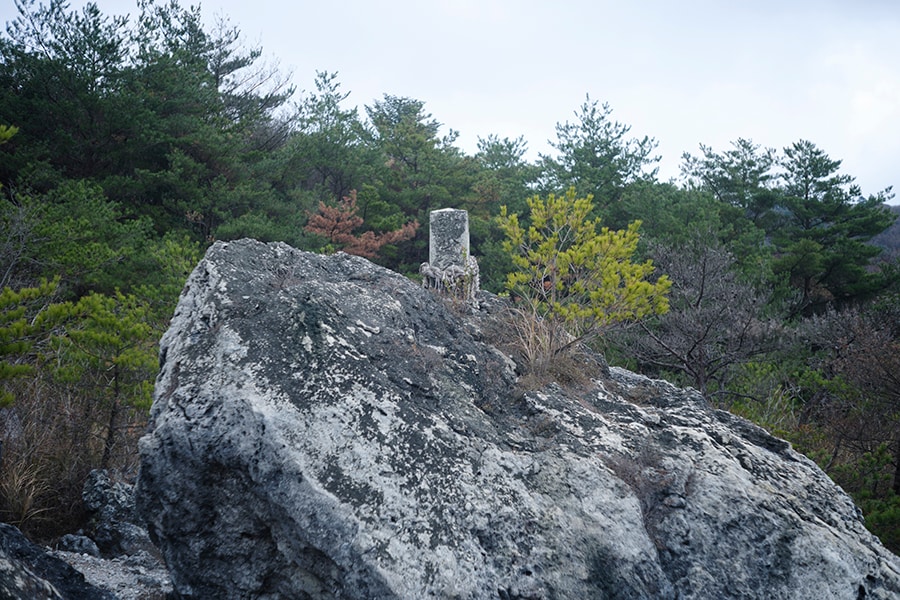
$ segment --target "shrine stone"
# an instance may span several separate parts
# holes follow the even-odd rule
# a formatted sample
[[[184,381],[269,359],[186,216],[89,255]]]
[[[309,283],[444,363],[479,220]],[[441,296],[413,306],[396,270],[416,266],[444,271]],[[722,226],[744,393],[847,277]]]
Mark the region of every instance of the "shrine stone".
[[[430,237],[429,262],[434,268],[445,269],[453,264],[465,268],[469,252],[469,232],[467,211],[458,209],[449,208],[432,211],[430,215]]]
[[[469,243],[468,213],[464,210],[448,208],[432,211],[430,215],[430,235],[429,262],[421,264],[420,270],[423,280],[423,286],[453,297],[468,301],[474,301],[479,288],[479,270],[477,262],[470,254]]]

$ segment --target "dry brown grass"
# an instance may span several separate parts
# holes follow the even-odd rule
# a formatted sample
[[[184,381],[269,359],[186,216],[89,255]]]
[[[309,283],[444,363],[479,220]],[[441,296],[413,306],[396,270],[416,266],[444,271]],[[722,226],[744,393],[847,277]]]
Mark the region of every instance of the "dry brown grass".
[[[90,470],[99,467],[103,451],[103,424],[108,415],[104,407],[70,389],[37,379],[17,382],[15,404],[0,411],[0,440],[3,452],[0,462],[0,519],[16,525],[32,538],[47,540],[78,528],[84,517],[81,495],[84,482]],[[109,467],[124,470],[136,469],[138,459],[136,442],[146,420],[145,416],[134,413],[123,416],[120,424],[121,430]]]
[[[42,476],[38,465],[17,460],[12,462],[3,472],[3,476],[0,480],[0,497],[3,501],[2,514],[4,521],[22,528],[39,519],[41,515],[47,512],[49,508],[41,506],[42,499],[48,496],[52,490],[49,482]]]
[[[558,323],[543,319],[526,310],[518,308],[510,308],[503,321],[505,332],[497,338],[502,349],[512,356],[521,370],[518,386],[521,390],[538,389],[554,381],[566,388],[580,388],[590,384],[591,380],[602,375],[603,365],[579,344],[570,344],[571,337]]]

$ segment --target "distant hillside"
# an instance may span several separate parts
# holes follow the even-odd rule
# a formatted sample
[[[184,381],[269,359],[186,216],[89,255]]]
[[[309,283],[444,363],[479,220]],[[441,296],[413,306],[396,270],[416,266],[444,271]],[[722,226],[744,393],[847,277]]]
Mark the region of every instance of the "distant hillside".
[[[892,226],[880,234],[872,238],[871,243],[884,249],[884,253],[880,258],[890,260],[900,257],[900,205],[896,205],[888,207],[897,217]]]

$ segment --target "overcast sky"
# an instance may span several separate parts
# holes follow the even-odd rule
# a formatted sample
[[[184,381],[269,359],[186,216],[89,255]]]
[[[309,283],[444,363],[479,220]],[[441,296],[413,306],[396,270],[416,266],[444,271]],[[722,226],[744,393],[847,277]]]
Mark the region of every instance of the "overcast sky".
[[[267,59],[279,63],[300,90],[313,90],[315,71],[337,72],[344,91],[352,92],[347,103],[361,107],[387,94],[421,99],[435,119],[460,132],[458,146],[473,154],[479,136],[524,137],[533,157],[549,151],[556,123],[571,120],[586,96],[610,104],[614,119],[631,126],[631,135],[656,137],[662,159],[659,178],[677,177],[683,151],[699,154],[700,143],[724,152],[739,136],[778,150],[800,139],[810,140],[844,166],[868,195],[893,185],[900,192],[900,1],[884,0],[625,1],[583,0],[334,0],[311,2],[285,0],[209,0],[200,3],[206,19],[224,16],[241,29],[248,44],[261,46]],[[107,14],[135,12],[135,0],[100,0],[96,3]],[[12,0],[1,1],[3,22],[15,15]],[[72,7],[84,6],[84,0],[72,0]]]

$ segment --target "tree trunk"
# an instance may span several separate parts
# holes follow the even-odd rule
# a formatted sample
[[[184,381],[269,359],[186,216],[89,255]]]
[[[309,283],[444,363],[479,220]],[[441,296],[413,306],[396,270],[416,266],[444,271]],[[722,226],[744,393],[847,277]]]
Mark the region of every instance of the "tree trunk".
[[[114,392],[104,444],[104,449],[100,466],[101,469],[107,469],[112,451],[114,440],[116,422],[119,410],[119,391],[118,364],[114,368],[114,373],[113,384]]]
[[[894,456],[894,472],[893,483],[892,488],[895,494],[900,495],[900,439],[895,443]]]

